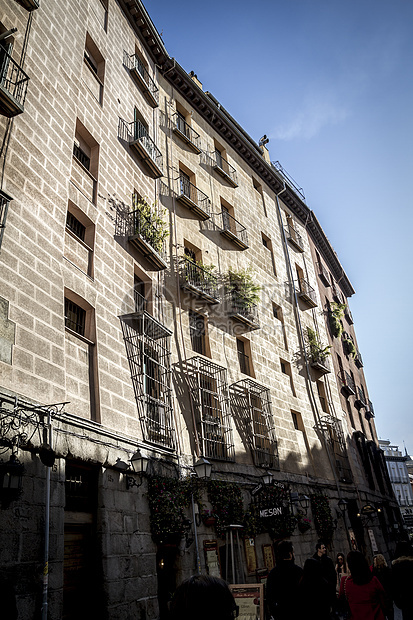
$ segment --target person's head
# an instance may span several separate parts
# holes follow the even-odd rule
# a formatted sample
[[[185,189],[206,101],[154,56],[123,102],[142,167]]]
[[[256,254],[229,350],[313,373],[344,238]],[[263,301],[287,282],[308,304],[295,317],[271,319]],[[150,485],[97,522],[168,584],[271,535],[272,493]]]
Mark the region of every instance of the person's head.
[[[191,620],[195,619],[200,620],[233,620],[237,615],[238,610],[233,596],[226,582],[219,578],[211,576],[201,575],[195,575],[182,582],[175,592],[171,602],[171,620]]]
[[[336,564],[341,567],[342,566],[346,571],[346,563],[345,558],[343,553],[338,553],[336,559]]]
[[[305,562],[303,570],[303,576],[306,581],[317,581],[323,579],[322,565],[318,560],[313,558],[308,558]]]
[[[356,585],[363,585],[370,582],[373,576],[371,572],[367,561],[363,554],[359,551],[350,551],[347,557],[347,561],[351,576],[353,580]]]
[[[319,541],[316,545],[316,551],[319,557],[326,555],[327,551],[327,549],[325,543],[321,541]]]
[[[387,563],[383,555],[382,554],[378,554],[374,556],[373,561],[373,567],[379,570],[384,569],[382,568],[387,567]]]
[[[289,560],[294,559],[294,556],[293,545],[291,541],[283,541],[279,542],[276,548],[276,552],[277,560]]]
[[[395,559],[397,559],[404,556],[406,557],[413,556],[413,548],[411,543],[407,541],[399,541],[396,545],[395,555]]]

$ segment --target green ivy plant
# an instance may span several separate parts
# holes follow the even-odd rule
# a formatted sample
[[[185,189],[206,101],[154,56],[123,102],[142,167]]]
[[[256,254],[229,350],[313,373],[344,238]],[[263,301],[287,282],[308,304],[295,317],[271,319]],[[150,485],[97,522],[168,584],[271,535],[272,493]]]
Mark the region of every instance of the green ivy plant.
[[[188,507],[191,503],[192,483],[191,479],[185,480],[181,480],[157,476],[149,477],[148,488],[148,498],[150,513],[150,525],[152,537],[155,543],[179,542],[185,531],[185,520],[184,509]]]
[[[243,304],[247,308],[257,305],[260,300],[260,294],[262,287],[254,282],[254,279],[251,268],[237,271],[230,268],[224,278],[224,282],[228,291],[232,297]]]
[[[320,494],[313,494],[310,496],[312,513],[313,515],[315,528],[320,539],[322,539],[327,544],[332,540],[334,529],[334,521],[327,497]]]
[[[164,208],[160,215],[156,209],[156,202],[152,206],[142,200],[135,194],[133,197],[133,208],[142,216],[135,232],[141,234],[155,250],[158,254],[162,249],[164,242],[169,235],[169,230],[168,225],[164,219],[166,211]]]
[[[347,354],[348,355],[354,359],[356,358],[357,354],[357,350],[354,343],[350,338],[346,337],[344,338],[343,339],[343,343],[345,350]]]
[[[211,480],[207,484],[207,489],[208,499],[212,506],[212,512],[216,519],[216,528],[217,534],[223,537],[228,526],[232,524],[242,524],[244,517],[242,495],[240,487],[235,483]]]
[[[337,302],[332,302],[330,306],[329,313],[329,321],[332,334],[335,338],[339,338],[342,334],[343,330],[343,326],[340,320],[343,318],[346,307],[346,304],[342,304]]]
[[[317,335],[315,331],[309,327],[307,327],[307,339],[310,358],[312,362],[318,362],[323,363],[330,354],[330,345],[323,347],[320,343]]]

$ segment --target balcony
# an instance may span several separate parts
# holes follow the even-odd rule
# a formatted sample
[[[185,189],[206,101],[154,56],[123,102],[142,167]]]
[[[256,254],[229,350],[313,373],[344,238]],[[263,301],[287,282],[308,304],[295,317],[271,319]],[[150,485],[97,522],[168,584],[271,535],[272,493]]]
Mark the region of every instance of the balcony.
[[[318,306],[317,302],[316,293],[314,289],[309,285],[307,281],[300,277],[295,283],[295,289],[298,296],[301,299],[307,304],[309,308],[314,308]]]
[[[216,151],[209,154],[209,157],[211,161],[211,165],[216,172],[223,178],[234,188],[238,187],[237,174],[235,168],[229,164],[227,160],[223,157],[219,151]]]
[[[29,78],[21,68],[2,47],[0,53],[0,114],[10,118],[23,113],[25,100]]]
[[[365,396],[364,392],[358,385],[357,388],[357,395],[354,403],[356,407],[361,408],[366,408],[367,406],[367,400]]]
[[[196,154],[200,154],[201,150],[199,146],[199,142],[200,136],[177,112],[172,117],[172,128],[173,132],[193,150]]]
[[[233,290],[229,295],[230,310],[229,313],[230,318],[245,325],[251,329],[259,329],[260,327],[258,315],[257,305],[251,304],[248,298],[235,290]]]
[[[194,185],[185,177],[181,175],[176,179],[177,191],[177,200],[186,207],[192,211],[203,221],[204,221],[210,218],[210,201],[207,195],[205,194]]]
[[[159,178],[163,176],[162,163],[162,154],[154,142],[150,137],[147,129],[139,120],[128,123],[120,119],[119,128],[120,138],[127,141],[131,147],[135,150],[150,172],[153,178]]]
[[[333,296],[336,302],[341,303],[343,303],[343,299],[342,295],[334,281],[333,280],[331,284]]]
[[[375,416],[372,402],[369,399],[368,401],[368,405],[366,409],[365,414],[366,418],[369,419],[374,418],[374,416]]]
[[[341,386],[342,392],[347,396],[351,396],[356,394],[356,388],[355,383],[353,379],[350,374],[346,371],[342,370],[338,376]]]
[[[349,324],[354,324],[354,321],[350,310],[347,304],[344,313],[346,319]]]
[[[218,292],[218,278],[211,273],[211,269],[197,263],[186,257],[182,257],[180,265],[180,279],[181,287],[197,297],[211,304],[219,303],[220,300]]]
[[[142,61],[137,55],[131,55],[129,58],[129,68],[131,73],[138,83],[146,100],[152,108],[156,108],[159,104],[159,90]]]
[[[221,213],[216,214],[216,218],[218,229],[220,230],[220,234],[228,239],[241,249],[244,250],[249,247],[248,240],[247,231],[245,227],[226,211],[222,211]]]
[[[17,0],[18,4],[19,4],[24,8],[30,12],[39,8],[39,0]]]
[[[331,373],[330,363],[328,358],[322,355],[311,355],[309,360],[311,367],[318,371],[319,373],[323,375]]]
[[[354,361],[355,365],[359,368],[361,368],[363,367],[363,363],[362,358],[360,353],[357,348],[356,352],[356,356],[355,354]]]
[[[318,275],[326,287],[330,287],[331,285],[329,274],[328,270],[326,268],[321,262],[317,262],[316,265],[318,273]]]
[[[6,224],[8,208],[9,206],[9,202],[14,199],[1,189],[0,191],[0,249],[1,247],[2,241]]]
[[[289,221],[285,228],[285,232],[288,240],[300,253],[304,252],[304,244],[301,236],[298,232],[296,228]]]

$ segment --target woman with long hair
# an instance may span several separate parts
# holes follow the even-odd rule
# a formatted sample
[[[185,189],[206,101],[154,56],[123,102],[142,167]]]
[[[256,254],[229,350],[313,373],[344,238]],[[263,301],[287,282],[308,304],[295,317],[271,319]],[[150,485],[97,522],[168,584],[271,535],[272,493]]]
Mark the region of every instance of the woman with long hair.
[[[339,593],[341,581],[342,577],[344,577],[348,575],[347,566],[344,554],[342,553],[338,553],[336,557],[336,561],[335,568],[337,576],[337,588],[336,586],[337,593]]]
[[[386,607],[385,614],[388,620],[393,620],[394,616],[394,612],[392,595],[391,576],[391,572],[383,555],[381,554],[376,554],[373,559],[373,564],[372,571],[373,575],[377,577],[384,589],[386,598]]]
[[[351,551],[347,556],[347,562],[350,575],[343,579],[340,588],[340,597],[347,599],[351,612],[351,620],[385,620],[386,599],[384,590],[378,579],[372,574],[367,561],[361,552],[357,551]]]

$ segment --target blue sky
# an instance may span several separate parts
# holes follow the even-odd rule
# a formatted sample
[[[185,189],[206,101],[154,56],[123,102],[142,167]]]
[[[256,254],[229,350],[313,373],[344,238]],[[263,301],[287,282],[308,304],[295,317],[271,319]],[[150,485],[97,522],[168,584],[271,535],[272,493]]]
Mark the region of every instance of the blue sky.
[[[410,386],[412,381],[412,330],[409,320],[413,310],[413,286],[411,253],[413,222],[413,77],[413,3],[409,0],[347,0],[291,0],[284,2],[265,0],[255,2],[210,0],[207,4],[187,1],[147,0],[145,5],[169,52],[186,70],[195,72],[206,90],[210,91],[257,142],[264,133],[271,139],[268,145],[272,161],[278,160],[304,190],[308,206],[315,212],[356,291],[350,302],[370,397],[374,405],[379,436],[403,447],[403,439],[413,455],[413,431]]]

